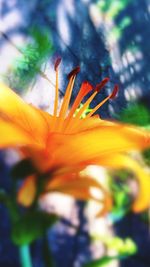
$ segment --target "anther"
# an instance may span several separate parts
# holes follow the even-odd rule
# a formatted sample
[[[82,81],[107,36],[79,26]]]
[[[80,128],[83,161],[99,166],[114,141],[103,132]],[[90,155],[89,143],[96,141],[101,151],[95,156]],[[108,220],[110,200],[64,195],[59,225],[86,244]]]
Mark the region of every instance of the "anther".
[[[96,85],[95,90],[99,92],[108,82],[110,79],[107,77],[103,79],[100,83]]]
[[[119,86],[117,85],[115,85],[111,95],[110,98],[110,99],[114,99],[116,96],[119,90]]]
[[[68,79],[69,79],[73,76],[77,75],[80,71],[80,66],[78,66],[72,70],[68,75]]]
[[[58,57],[55,62],[54,67],[55,72],[56,71],[61,61],[61,57]]]

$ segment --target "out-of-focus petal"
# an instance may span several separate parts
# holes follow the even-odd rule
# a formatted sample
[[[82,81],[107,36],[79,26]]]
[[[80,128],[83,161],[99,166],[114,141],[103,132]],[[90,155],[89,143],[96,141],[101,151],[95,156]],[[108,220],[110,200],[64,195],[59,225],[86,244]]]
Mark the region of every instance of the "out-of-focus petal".
[[[17,199],[18,203],[26,207],[30,206],[33,202],[36,195],[36,187],[37,189],[36,181],[36,177],[34,176],[31,176],[27,177],[25,181],[24,180],[23,184],[19,190],[17,197]]]
[[[101,193],[101,190],[104,194],[105,196],[105,191],[102,185],[94,179],[90,177],[86,176],[80,176],[80,173],[73,173],[75,174],[70,174],[61,176],[53,177],[53,179],[48,182],[46,187],[46,191],[56,191],[71,195],[79,199],[86,200],[92,199],[98,201],[102,201],[101,194],[97,197],[92,194],[90,190],[91,188],[95,188],[99,190]]]
[[[102,164],[107,167],[111,167],[116,169],[123,168],[129,169],[131,171],[135,174],[139,184],[139,191],[138,195],[135,200],[133,204],[132,208],[134,212],[140,212],[150,207],[150,173],[147,172],[144,168],[139,165],[139,163],[132,159],[131,156],[121,155],[117,154],[119,155],[114,154],[109,157],[106,158],[106,157],[102,159]]]

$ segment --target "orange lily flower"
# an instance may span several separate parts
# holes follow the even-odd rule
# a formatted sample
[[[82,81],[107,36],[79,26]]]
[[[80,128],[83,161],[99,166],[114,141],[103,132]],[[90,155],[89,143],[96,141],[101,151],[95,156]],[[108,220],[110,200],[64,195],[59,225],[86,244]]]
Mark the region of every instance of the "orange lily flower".
[[[106,77],[94,90],[88,82],[83,82],[74,102],[69,111],[69,105],[76,75],[79,71],[79,66],[69,74],[69,80],[65,95],[59,113],[58,110],[58,66],[60,62],[58,60],[55,65],[56,77],[56,91],[53,116],[26,103],[14,92],[2,83],[0,85],[0,148],[3,149],[9,147],[15,148],[21,152],[23,156],[29,158],[39,174],[43,174],[47,173],[48,178],[45,185],[44,192],[53,191],[59,191],[73,196],[80,199],[88,199],[92,197],[89,189],[94,186],[103,190],[106,194],[106,205],[108,209],[111,207],[111,199],[109,194],[100,184],[90,177],[81,177],[80,172],[87,166],[93,164],[116,168],[125,167],[130,168],[135,171],[140,184],[139,195],[132,206],[135,211],[141,211],[148,207],[150,203],[150,178],[135,164],[130,163],[125,153],[131,150],[140,150],[150,146],[150,133],[135,127],[121,124],[100,119],[98,116],[91,116],[107,101],[114,98],[118,90],[116,85],[113,91],[101,102],[83,119],[82,116],[86,109],[97,94],[108,81]],[[26,206],[31,205],[36,195],[36,189],[38,185],[38,177],[34,175],[26,178],[18,194],[18,202]],[[92,93],[77,114],[76,111],[83,99],[90,91]]]

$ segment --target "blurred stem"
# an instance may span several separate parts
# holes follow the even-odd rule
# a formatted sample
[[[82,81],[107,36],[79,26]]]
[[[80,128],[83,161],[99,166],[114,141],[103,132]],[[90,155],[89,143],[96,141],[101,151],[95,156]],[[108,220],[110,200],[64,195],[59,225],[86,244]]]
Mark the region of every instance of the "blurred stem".
[[[19,246],[19,251],[20,257],[21,267],[32,267],[31,257],[30,254],[30,250],[29,245],[21,245],[23,246]]]

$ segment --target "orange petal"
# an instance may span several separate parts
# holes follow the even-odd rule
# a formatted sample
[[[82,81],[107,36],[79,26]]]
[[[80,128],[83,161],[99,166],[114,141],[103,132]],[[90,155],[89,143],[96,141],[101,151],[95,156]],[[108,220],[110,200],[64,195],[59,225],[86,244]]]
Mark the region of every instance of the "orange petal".
[[[51,152],[53,156],[53,164],[57,163],[59,165],[63,165],[70,166],[79,165],[85,163],[88,165],[94,163],[95,158],[99,159],[110,154],[129,151],[139,149],[143,149],[150,146],[150,133],[136,128],[115,123],[109,123],[105,122],[101,123],[101,119],[99,122],[99,126],[92,128],[91,126],[83,131],[73,134],[56,134],[50,137],[48,144],[51,148]]]

